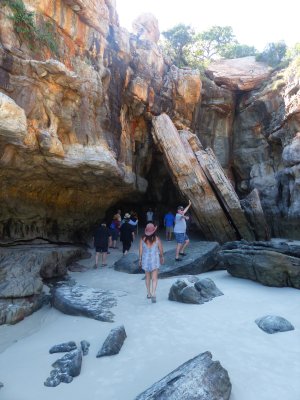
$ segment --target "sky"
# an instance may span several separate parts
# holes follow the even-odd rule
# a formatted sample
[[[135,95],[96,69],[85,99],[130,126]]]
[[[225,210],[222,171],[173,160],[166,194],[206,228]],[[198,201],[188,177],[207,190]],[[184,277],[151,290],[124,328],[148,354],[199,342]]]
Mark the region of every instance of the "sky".
[[[212,25],[227,26],[231,26],[236,37],[239,43],[251,46],[255,46],[259,51],[263,50],[267,43],[284,40],[288,46],[293,46],[296,42],[300,42],[300,25],[299,21],[300,9],[300,0],[284,0],[279,4],[273,0],[253,0],[246,2],[239,0],[183,0],[116,0],[117,10],[121,26],[131,31],[132,21],[142,13],[149,12],[156,16],[159,22],[160,32],[167,30],[179,23],[183,23],[192,26],[196,31],[200,32],[209,29]]]

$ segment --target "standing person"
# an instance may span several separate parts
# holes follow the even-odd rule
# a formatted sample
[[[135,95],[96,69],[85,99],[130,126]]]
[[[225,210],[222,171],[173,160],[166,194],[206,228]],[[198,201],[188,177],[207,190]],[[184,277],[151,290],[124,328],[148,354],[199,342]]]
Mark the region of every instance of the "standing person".
[[[174,230],[174,224],[175,218],[170,209],[166,215],[165,213],[164,221],[164,225],[166,229],[166,239],[167,241],[171,241],[172,239],[172,234]]]
[[[130,213],[126,213],[124,217],[124,222],[121,226],[120,231],[120,239],[123,245],[123,253],[125,256],[128,252],[131,246],[131,244],[134,239],[134,228],[133,226],[129,224],[130,217]]]
[[[145,271],[146,277],[147,298],[152,300],[152,304],[156,302],[156,292],[158,277],[158,271],[160,264],[164,263],[163,249],[162,244],[159,238],[157,237],[156,232],[157,227],[151,223],[147,223],[144,236],[141,238],[139,248],[139,266]]]
[[[107,254],[108,250],[108,246],[110,234],[109,230],[104,222],[102,222],[96,229],[94,235],[94,245],[96,253],[95,256],[95,263],[94,268],[95,270],[98,266],[99,254],[101,254],[102,262],[102,267],[103,267],[107,266],[106,261]]]
[[[131,210],[129,224],[132,225],[135,235],[137,234],[138,226],[138,217],[136,212],[132,211]]]
[[[154,219],[154,214],[152,210],[152,208],[149,208],[146,214],[146,223],[152,223]]]
[[[113,216],[113,219],[110,225],[111,237],[111,242],[109,247],[112,248],[116,249],[117,247],[117,242],[119,235],[120,226],[120,222],[118,217],[118,213]]]
[[[187,207],[185,209],[182,205],[177,208],[177,213],[175,217],[175,223],[174,232],[177,243],[175,261],[179,261],[183,260],[179,257],[179,255],[184,256],[186,255],[184,251],[186,247],[189,243],[189,239],[186,233],[186,220],[190,218],[186,216],[185,217],[186,211],[187,212],[191,205],[191,201],[189,199],[189,203]]]

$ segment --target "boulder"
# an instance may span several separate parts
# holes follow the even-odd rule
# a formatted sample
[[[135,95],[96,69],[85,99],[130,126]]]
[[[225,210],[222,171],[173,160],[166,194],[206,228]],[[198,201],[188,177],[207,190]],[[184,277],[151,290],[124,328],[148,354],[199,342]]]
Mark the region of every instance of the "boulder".
[[[88,341],[84,340],[83,339],[80,343],[83,356],[87,355],[89,351],[90,343]]]
[[[265,316],[255,320],[255,322],[258,326],[261,329],[267,333],[271,334],[279,332],[283,332],[293,330],[295,329],[293,325],[287,320],[285,318],[278,316],[269,315]]]
[[[125,330],[124,326],[123,325],[115,328],[111,330],[105,341],[96,356],[98,358],[100,357],[114,355],[119,353],[122,347],[127,336]]]
[[[232,276],[248,279],[259,282],[267,286],[283,287],[286,286],[300,289],[300,258],[284,254],[283,251],[287,251],[287,248],[277,251],[276,246],[272,246],[272,242],[267,242],[263,244],[260,242],[246,243],[248,242],[233,242],[233,244],[226,244],[223,250],[219,252],[219,258],[221,262]]]
[[[117,305],[117,300],[111,291],[96,289],[78,285],[61,284],[56,286],[51,289],[52,298],[51,302],[54,307],[64,313],[70,315],[78,315],[87,317],[106,322],[113,322],[114,315],[109,309]]]
[[[49,353],[51,354],[61,352],[69,352],[76,349],[77,347],[76,343],[73,341],[69,341],[71,342],[62,343],[54,346],[50,348]]]
[[[208,242],[204,241],[202,242],[194,242],[189,245],[186,250],[187,255],[179,262],[175,261],[175,243],[174,246],[174,250],[170,250],[164,253],[165,263],[159,268],[159,277],[162,278],[173,276],[189,274],[194,275],[209,271],[215,269],[218,263],[217,258],[217,253],[220,247],[217,242]]]
[[[212,357],[211,353],[207,351],[186,362],[160,380],[135,398],[135,400],[150,400],[148,399],[162,400],[229,400],[231,392],[231,383],[227,371],[221,365],[219,361],[212,361]]]
[[[217,85],[226,87],[231,90],[248,91],[258,88],[271,74],[271,68],[266,64],[256,61],[254,56],[249,56],[241,58],[219,60],[210,64],[207,68],[206,73]]]
[[[55,369],[50,372],[50,377],[48,377],[44,383],[45,386],[52,387],[58,386],[61,382],[68,383],[72,382],[73,378],[79,375],[81,371],[82,359],[82,354],[80,349],[76,349],[68,353],[61,358],[54,362],[52,365]]]
[[[169,300],[192,304],[202,304],[213,299],[214,297],[223,295],[223,293],[217,288],[215,284],[210,278],[200,279],[192,279],[189,277],[185,279],[179,279],[171,286],[169,294]]]
[[[133,274],[140,273],[142,272],[138,264],[138,257],[136,253],[130,253],[130,252],[120,258],[119,260],[114,263],[114,269],[117,271],[125,272]]]

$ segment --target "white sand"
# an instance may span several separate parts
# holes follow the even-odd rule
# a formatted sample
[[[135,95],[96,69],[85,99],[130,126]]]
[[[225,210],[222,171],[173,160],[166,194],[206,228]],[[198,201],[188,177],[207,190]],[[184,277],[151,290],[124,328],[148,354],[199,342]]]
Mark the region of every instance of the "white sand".
[[[70,274],[78,283],[92,287],[118,290],[118,306],[111,309],[116,315],[114,323],[105,323],[82,317],[67,316],[47,306],[15,326],[0,326],[0,349],[7,348],[0,354],[0,380],[5,386],[0,391],[0,400],[132,400],[141,392],[184,362],[204,351],[211,351],[214,360],[219,360],[229,374],[232,384],[231,400],[298,400],[300,396],[300,290],[286,288],[269,288],[257,283],[232,277],[225,271],[207,272],[200,277],[211,277],[224,295],[202,305],[189,305],[168,301],[169,288],[178,277],[160,280],[158,285],[157,304],[152,304],[146,298],[145,284],[141,275],[130,275],[108,268]],[[52,363],[64,354],[49,354],[50,346],[72,340],[79,342],[84,339],[91,343],[89,354],[83,358],[82,373],[69,384],[62,383],[54,388],[45,387],[43,383],[50,373]],[[95,358],[110,329],[123,323],[128,336],[119,354],[111,357]],[[253,320],[268,314],[279,315],[289,320],[295,327],[294,331],[269,335],[258,328]],[[113,250],[109,260],[110,264],[121,255],[120,251]],[[79,263],[93,265],[93,259]]]

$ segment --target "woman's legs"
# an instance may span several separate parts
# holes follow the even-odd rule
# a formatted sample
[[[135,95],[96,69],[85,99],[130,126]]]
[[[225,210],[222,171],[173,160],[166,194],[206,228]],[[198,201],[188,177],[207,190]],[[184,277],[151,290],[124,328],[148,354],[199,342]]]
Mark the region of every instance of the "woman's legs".
[[[145,276],[146,274],[145,280],[147,291],[147,297],[151,297],[151,290],[150,286],[151,280],[151,272],[149,272],[145,271]]]
[[[152,271],[151,276],[152,285],[152,289],[151,293],[153,298],[156,298],[156,291],[158,280],[158,269],[156,269]]]
[[[95,264],[94,268],[97,268],[98,266],[99,252],[96,252],[95,257]]]

